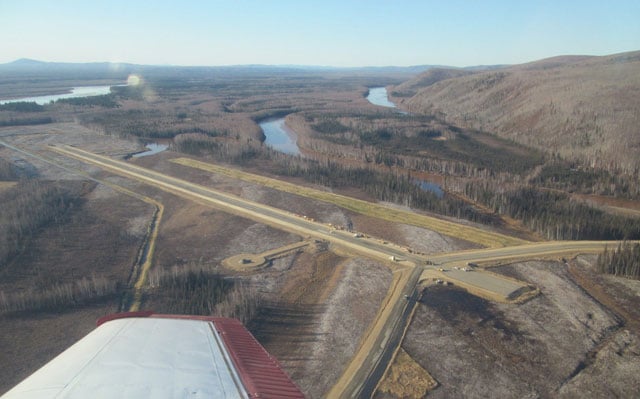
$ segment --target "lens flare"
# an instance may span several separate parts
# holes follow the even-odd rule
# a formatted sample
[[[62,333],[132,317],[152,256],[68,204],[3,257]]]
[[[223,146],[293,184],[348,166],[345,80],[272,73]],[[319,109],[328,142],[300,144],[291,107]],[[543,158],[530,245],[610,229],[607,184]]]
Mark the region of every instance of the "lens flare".
[[[134,74],[132,74],[128,76],[127,81],[127,85],[134,86],[136,86],[140,84],[141,82],[141,78],[138,76]]]

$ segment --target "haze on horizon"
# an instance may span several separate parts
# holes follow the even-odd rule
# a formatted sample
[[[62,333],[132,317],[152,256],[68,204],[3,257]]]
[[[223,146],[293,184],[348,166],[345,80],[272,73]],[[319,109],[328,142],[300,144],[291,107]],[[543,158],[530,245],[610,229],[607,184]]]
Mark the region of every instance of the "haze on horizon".
[[[562,1],[518,2],[499,0],[481,2],[455,1],[326,1],[322,2],[241,0],[203,2],[188,0],[179,3],[162,0],[149,4],[119,0],[104,2],[26,0],[20,2],[0,1],[0,64],[23,58],[62,62],[122,62],[142,64],[195,65],[286,64],[350,67],[357,66],[403,66],[433,64],[460,66],[521,63],[557,55],[574,54],[603,55],[640,49],[640,25],[636,22],[640,11],[640,2],[629,0],[608,2],[594,1]]]

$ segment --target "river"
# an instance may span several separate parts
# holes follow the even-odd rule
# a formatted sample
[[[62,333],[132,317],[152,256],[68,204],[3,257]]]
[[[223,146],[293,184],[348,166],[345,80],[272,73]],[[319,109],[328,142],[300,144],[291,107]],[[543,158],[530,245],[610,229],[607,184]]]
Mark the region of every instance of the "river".
[[[300,148],[296,145],[297,137],[295,132],[285,126],[285,117],[280,118],[270,118],[258,123],[265,136],[265,144],[277,151],[292,155],[301,155]]]
[[[396,105],[390,101],[389,102],[387,90],[385,87],[375,87],[369,89],[369,93],[367,97],[366,97],[369,102],[375,105],[392,108],[396,108]]]
[[[396,105],[388,99],[388,95],[386,87],[375,87],[369,89],[369,93],[366,98],[369,102],[375,105],[390,108],[395,108],[397,112],[403,115],[408,115],[409,113],[405,111],[398,109]]]
[[[70,92],[61,94],[47,95],[30,97],[26,97],[3,100],[0,100],[0,105],[3,104],[18,102],[34,102],[40,105],[44,105],[57,100],[68,98],[72,98],[96,96],[109,94],[112,85],[107,86],[90,86],[76,87],[72,88]]]

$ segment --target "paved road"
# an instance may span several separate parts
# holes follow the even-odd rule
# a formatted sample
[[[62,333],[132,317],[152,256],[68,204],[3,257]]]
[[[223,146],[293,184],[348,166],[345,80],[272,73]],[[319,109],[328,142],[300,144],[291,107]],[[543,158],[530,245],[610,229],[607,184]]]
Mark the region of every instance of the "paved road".
[[[400,289],[393,290],[387,306],[382,311],[380,318],[385,320],[379,323],[374,323],[369,332],[371,339],[365,339],[338,381],[327,394],[327,398],[369,398],[374,394],[378,384],[393,359],[397,349],[401,344],[412,313],[420,294],[417,290],[419,280],[423,270],[423,266],[418,266],[400,276],[399,285]]]
[[[407,253],[400,248],[390,244],[383,244],[377,240],[371,239],[354,237],[353,233],[334,229],[324,224],[308,220],[289,212],[251,201],[232,195],[151,170],[72,147],[49,147],[54,151],[104,168],[113,172],[151,185],[172,193],[236,214],[299,234],[322,239],[348,248],[360,253],[386,261],[392,256],[402,259],[407,259]]]
[[[612,247],[618,243],[617,241],[552,241],[548,242],[535,243],[503,248],[497,249],[489,249],[471,250],[432,256],[431,259],[436,264],[441,263],[451,264],[465,262],[491,262],[504,261],[529,257],[558,256],[563,254],[593,252],[599,252],[606,246]]]
[[[402,338],[413,303],[404,296],[415,298],[416,288],[423,270],[428,269],[452,268],[456,265],[464,265],[468,262],[490,262],[575,253],[601,251],[605,245],[614,246],[617,242],[559,242],[541,243],[494,249],[464,251],[434,256],[411,254],[392,244],[384,244],[377,240],[354,237],[351,233],[335,230],[326,225],[308,220],[279,209],[250,201],[151,170],[72,147],[51,147],[54,151],[96,165],[120,175],[146,183],[177,195],[292,232],[325,240],[365,255],[386,261],[392,256],[403,261],[394,263],[396,288],[390,290],[387,297],[365,339],[341,378],[330,392],[328,397],[363,397],[370,396]],[[451,273],[451,277],[487,290],[497,290],[501,295],[512,291],[521,286],[498,276],[477,271]],[[435,265],[427,265],[428,260]]]

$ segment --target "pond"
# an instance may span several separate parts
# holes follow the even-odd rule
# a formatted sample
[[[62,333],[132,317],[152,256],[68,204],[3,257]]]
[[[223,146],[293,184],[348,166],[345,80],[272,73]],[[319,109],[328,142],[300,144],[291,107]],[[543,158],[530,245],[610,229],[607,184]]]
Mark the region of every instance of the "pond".
[[[415,184],[423,191],[426,191],[434,193],[438,198],[442,198],[444,196],[444,192],[440,185],[437,184],[426,180],[416,179],[412,181]]]
[[[258,123],[265,136],[265,144],[277,151],[292,155],[301,155],[300,148],[296,145],[297,137],[295,132],[285,126],[285,117],[279,118],[270,118]]]

